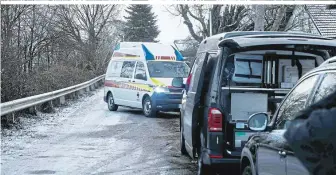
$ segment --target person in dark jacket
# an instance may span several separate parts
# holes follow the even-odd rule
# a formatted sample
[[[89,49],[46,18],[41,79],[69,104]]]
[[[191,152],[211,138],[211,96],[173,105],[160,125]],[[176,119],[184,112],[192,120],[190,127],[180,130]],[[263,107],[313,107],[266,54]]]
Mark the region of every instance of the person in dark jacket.
[[[297,157],[312,175],[336,175],[336,91],[330,95],[323,99],[312,105],[306,109],[300,112],[287,129],[284,136]]]

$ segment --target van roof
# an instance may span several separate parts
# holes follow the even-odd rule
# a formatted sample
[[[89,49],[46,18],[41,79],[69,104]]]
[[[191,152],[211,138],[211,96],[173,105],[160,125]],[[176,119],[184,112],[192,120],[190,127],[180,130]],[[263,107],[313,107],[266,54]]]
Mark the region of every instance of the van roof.
[[[151,60],[172,61],[183,61],[183,57],[182,55],[177,49],[170,45],[160,43],[146,42],[121,42],[116,45],[112,58],[121,59],[128,59],[132,58],[139,59]]]
[[[287,32],[269,31],[235,31],[231,32],[227,32],[214,35],[203,40],[200,44],[199,48],[197,52],[203,52],[213,50],[217,50],[219,42],[224,39],[236,37],[241,37],[253,35],[264,35],[268,36],[275,35],[295,35],[317,37],[322,37],[320,36],[307,33],[291,32]]]
[[[239,37],[224,39],[223,40],[219,42],[219,46],[224,47],[222,46],[226,46],[238,48],[249,47],[259,46],[280,45],[307,45],[325,47],[327,48],[330,47],[336,48],[336,43],[334,39],[311,35],[309,35],[311,36],[295,34],[297,35],[289,34],[276,34],[274,35],[256,35],[243,37]]]

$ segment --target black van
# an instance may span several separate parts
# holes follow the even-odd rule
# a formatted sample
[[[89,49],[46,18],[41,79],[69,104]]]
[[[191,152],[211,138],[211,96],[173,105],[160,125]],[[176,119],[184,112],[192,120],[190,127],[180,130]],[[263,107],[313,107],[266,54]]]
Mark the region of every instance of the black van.
[[[313,35],[281,32],[230,32],[216,35],[205,39],[200,45],[185,87],[181,108],[180,130],[181,134],[181,154],[187,154],[193,158],[198,158],[198,174],[212,174],[210,166],[228,164],[239,164],[241,152],[249,136],[256,132],[248,129],[247,124],[250,115],[260,112],[266,112],[271,116],[283,98],[295,84],[298,79],[307,72],[319,65],[327,59],[336,54],[336,40]]]

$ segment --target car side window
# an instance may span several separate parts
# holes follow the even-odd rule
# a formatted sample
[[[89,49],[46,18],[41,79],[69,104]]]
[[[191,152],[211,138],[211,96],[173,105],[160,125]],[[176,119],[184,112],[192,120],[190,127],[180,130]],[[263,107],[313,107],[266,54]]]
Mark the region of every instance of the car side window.
[[[133,77],[133,73],[135,65],[135,61],[124,61],[122,67],[120,75],[120,77],[125,78],[131,78]]]
[[[107,73],[106,73],[108,77],[119,77],[120,75],[123,62],[117,61],[114,61],[110,62],[110,63],[108,67]]]
[[[143,80],[147,80],[146,74],[146,70],[144,65],[145,64],[141,62],[137,62],[135,73],[135,79]]]
[[[318,75],[314,75],[304,80],[298,85],[294,88],[294,89],[287,97],[283,103],[280,107],[278,112],[276,126],[277,129],[286,129],[286,128],[291,120],[293,120],[297,113],[303,109],[304,109],[306,102],[308,99],[309,95],[314,87],[315,84],[318,78]]]
[[[330,94],[335,91],[336,87],[336,73],[334,72],[329,72],[331,73],[326,73],[326,74],[317,90],[314,96],[313,103],[314,103],[322,99]]]
[[[197,88],[197,84],[199,80],[199,77],[201,72],[200,68],[201,69],[203,61],[201,60],[204,60],[205,53],[199,53],[196,57],[196,59],[193,65],[193,67],[191,72],[192,76],[189,89],[193,92],[195,92]]]

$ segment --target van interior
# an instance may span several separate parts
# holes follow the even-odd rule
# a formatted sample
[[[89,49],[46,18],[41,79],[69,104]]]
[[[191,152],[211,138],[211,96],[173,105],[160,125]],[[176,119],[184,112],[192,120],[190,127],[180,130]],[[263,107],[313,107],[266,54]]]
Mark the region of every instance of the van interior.
[[[323,50],[320,50],[314,54],[309,52],[290,50],[252,50],[248,51],[236,52],[227,56],[227,59],[225,59],[223,76],[222,81],[222,86],[223,94],[228,94],[221,97],[228,98],[231,103],[226,105],[230,112],[230,121],[247,121],[250,115],[259,112],[267,112],[271,116],[273,115],[277,107],[284,97],[303,75],[323,63],[330,56],[328,52]]]
[[[253,113],[263,112],[268,113],[270,121],[284,97],[304,74],[323,63],[327,59],[336,54],[335,51],[329,52],[326,50],[317,50],[306,52],[304,50],[286,49],[281,50],[279,49],[270,50],[264,49],[253,49],[241,51],[240,50],[232,51],[228,51],[229,54],[225,55],[222,74],[221,86],[222,90],[220,99],[226,121],[225,125],[226,131],[234,131],[234,133],[230,132],[225,134],[228,141],[228,146],[232,148],[231,150],[240,150],[242,145],[248,140],[249,135],[254,133],[242,131],[247,129],[245,124]]]

